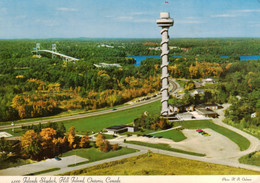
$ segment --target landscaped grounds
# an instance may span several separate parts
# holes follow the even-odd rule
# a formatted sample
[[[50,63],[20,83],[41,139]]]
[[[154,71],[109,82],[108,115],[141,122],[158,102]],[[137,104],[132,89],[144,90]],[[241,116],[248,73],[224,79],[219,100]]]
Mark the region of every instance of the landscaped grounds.
[[[85,134],[87,130],[88,131],[93,131],[97,132],[101,130],[110,126],[114,126],[118,125],[127,124],[133,122],[136,118],[141,116],[143,110],[144,111],[145,111],[153,113],[158,113],[160,110],[160,101],[157,101],[152,103],[138,107],[121,111],[114,112],[107,114],[96,116],[91,117],[72,120],[68,121],[69,122],[64,122],[65,127],[68,129],[73,125],[76,129],[77,134]]]
[[[146,153],[146,154],[107,163],[87,168],[66,173],[65,175],[259,175],[260,172],[226,166],[224,165],[220,165],[191,160],[164,155],[152,153]]]
[[[126,141],[126,143],[128,143],[138,145],[154,148],[164,150],[176,152],[181,153],[192,155],[199,156],[205,156],[205,154],[198,153],[194,152],[185,151],[183,150],[170,147],[169,144],[160,143],[158,144],[149,143],[137,141]]]
[[[80,157],[88,159],[88,161],[79,163],[77,165],[88,163],[105,159],[110,158],[127,154],[133,153],[139,151],[134,149],[122,147],[119,150],[115,151],[103,152],[98,149],[94,147],[90,147],[92,148],[77,149],[67,152],[63,154],[62,153],[62,157],[64,157],[74,155],[80,156]],[[72,164],[68,166],[75,166],[73,163],[73,162],[70,163]]]
[[[153,136],[165,138],[170,139],[176,142],[179,142],[186,139],[186,138],[181,131],[179,131],[174,129],[172,130],[171,130],[163,132],[153,134]]]
[[[256,151],[258,152],[253,152],[240,158],[239,161],[240,163],[253,165],[260,166],[260,151]]]
[[[208,128],[209,128],[225,136],[238,145],[241,151],[248,149],[250,145],[250,142],[246,138],[242,136],[237,133],[230,130],[221,126],[217,125],[212,122],[212,120],[190,120],[192,121],[187,121],[175,122],[175,125],[181,126],[184,128],[189,129]]]

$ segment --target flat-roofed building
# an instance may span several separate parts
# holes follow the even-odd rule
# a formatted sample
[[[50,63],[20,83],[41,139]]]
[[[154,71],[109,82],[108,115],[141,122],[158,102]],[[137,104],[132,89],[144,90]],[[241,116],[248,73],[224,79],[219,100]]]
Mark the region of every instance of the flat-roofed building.
[[[184,113],[180,113],[175,116],[180,120],[190,120],[194,118],[193,114],[192,114],[188,112]]]
[[[135,128],[134,126],[124,125],[119,125],[115,126],[112,126],[104,129],[107,131],[107,134],[114,134],[126,132],[135,132]]]
[[[209,109],[201,107],[196,107],[195,111],[196,110],[200,115],[206,116],[204,117],[215,118],[219,116],[216,112],[215,112]]]

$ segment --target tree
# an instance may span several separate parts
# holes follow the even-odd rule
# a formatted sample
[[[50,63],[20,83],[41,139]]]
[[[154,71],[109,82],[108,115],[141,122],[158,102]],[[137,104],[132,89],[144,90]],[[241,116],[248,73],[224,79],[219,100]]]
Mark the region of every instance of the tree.
[[[63,122],[59,123],[58,122],[58,126],[56,132],[57,130],[57,137],[64,137],[64,136],[66,132],[66,128]]]
[[[8,142],[5,138],[1,137],[3,138],[0,138],[0,161],[3,160],[1,161],[8,159],[8,155],[10,151],[11,152],[13,153],[13,149],[11,144],[9,140]]]
[[[40,158],[41,148],[40,139],[37,133],[34,132],[34,130],[28,130],[21,138],[21,149],[24,156],[28,156],[32,159],[38,159]]]
[[[111,149],[111,143],[110,145],[109,141],[105,140],[103,144],[100,146],[100,150],[104,152],[109,152]]]
[[[248,126],[246,121],[244,117],[240,122],[241,129],[242,128],[244,128],[242,129],[247,128],[247,126]]]
[[[84,135],[86,136],[81,137],[80,144],[79,142],[79,147],[84,148],[88,148],[90,143],[88,134]]]
[[[52,128],[45,128],[41,130],[40,135],[41,139],[42,153],[44,157],[50,157],[54,156],[56,147],[55,141],[54,141],[56,134],[56,130],[55,130]]]
[[[99,132],[96,138],[96,146],[100,148],[100,146],[104,143],[105,139],[105,137],[100,133]]]
[[[69,130],[68,138],[69,148],[72,148],[70,149],[75,148],[76,148],[76,144],[77,145],[75,141],[75,128],[76,127],[72,126],[71,127]]]
[[[119,146],[118,144],[113,144],[112,147],[113,152],[114,151],[118,150]]]
[[[191,90],[195,88],[195,85],[193,81],[189,81],[189,82],[185,84],[185,89],[187,90]]]

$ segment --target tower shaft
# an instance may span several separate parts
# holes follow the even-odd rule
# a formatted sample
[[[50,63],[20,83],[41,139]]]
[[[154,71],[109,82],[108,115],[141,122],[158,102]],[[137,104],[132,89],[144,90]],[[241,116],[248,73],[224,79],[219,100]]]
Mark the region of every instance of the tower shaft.
[[[162,84],[162,90],[161,88],[162,96],[162,101],[161,99],[162,107],[161,114],[162,116],[166,116],[169,115],[169,108],[168,104],[169,96],[168,87],[169,89],[168,80],[169,75],[168,72],[168,64],[169,66],[168,57],[169,51],[168,46],[169,38],[168,31],[170,26],[173,26],[173,21],[170,17],[169,13],[166,13],[164,12],[160,14],[160,19],[157,20],[157,22],[158,26],[162,27],[161,33],[162,39],[161,45],[162,55],[161,53],[162,63],[161,67],[162,71],[162,78],[161,76]]]

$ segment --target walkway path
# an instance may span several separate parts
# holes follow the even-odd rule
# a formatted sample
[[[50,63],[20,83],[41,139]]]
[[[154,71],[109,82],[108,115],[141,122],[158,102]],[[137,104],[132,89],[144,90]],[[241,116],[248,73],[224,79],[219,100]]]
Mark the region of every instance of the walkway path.
[[[165,130],[157,131],[156,131],[148,134],[150,135],[158,133],[160,133],[172,130],[177,129],[183,127],[181,126],[176,126],[178,127],[170,128]]]

